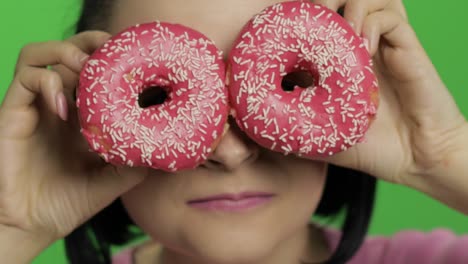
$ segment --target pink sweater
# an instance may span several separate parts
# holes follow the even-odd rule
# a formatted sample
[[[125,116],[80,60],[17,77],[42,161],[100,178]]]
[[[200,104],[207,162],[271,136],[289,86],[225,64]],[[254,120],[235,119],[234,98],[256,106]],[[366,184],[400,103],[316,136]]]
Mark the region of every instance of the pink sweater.
[[[374,236],[369,236],[356,254],[348,263],[353,264],[411,264],[415,263],[428,264],[468,264],[468,235],[458,237],[452,232],[446,229],[437,229],[431,232],[425,233],[418,231],[402,231],[396,234],[392,237]],[[113,260],[113,264],[133,264],[132,260],[132,256],[134,248],[129,248],[114,256]],[[340,232],[329,229],[325,229],[325,234],[330,248],[335,249],[339,240]]]

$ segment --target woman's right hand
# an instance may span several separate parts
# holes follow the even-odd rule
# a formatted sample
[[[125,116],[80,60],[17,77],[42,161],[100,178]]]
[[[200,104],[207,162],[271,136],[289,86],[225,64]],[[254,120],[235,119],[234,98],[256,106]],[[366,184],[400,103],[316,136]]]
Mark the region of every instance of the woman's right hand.
[[[91,31],[78,34],[67,41],[38,43],[28,45],[22,50],[17,63],[14,79],[6,94],[0,109],[0,227],[17,230],[47,239],[51,242],[64,237],[122,194],[143,180],[149,170],[142,168],[118,168],[101,161],[97,154],[88,151],[88,145],[81,135],[73,97],[74,90],[78,81],[79,74],[89,54],[104,43],[110,36],[105,32]]]

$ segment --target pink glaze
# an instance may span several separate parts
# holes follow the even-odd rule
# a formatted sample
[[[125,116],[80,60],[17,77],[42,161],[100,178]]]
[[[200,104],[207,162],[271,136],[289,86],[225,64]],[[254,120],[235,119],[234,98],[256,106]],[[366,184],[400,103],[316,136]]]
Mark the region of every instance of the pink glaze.
[[[361,141],[377,111],[378,103],[378,89],[377,80],[373,72],[371,59],[361,39],[341,16],[325,7],[308,2],[290,1],[270,6],[252,18],[239,35],[230,54],[229,63],[231,70],[229,79],[230,99],[238,125],[245,132],[261,146],[286,154],[294,153],[300,156],[314,157],[334,154],[345,150]],[[314,77],[314,84],[307,88],[295,87],[294,91],[286,92],[281,87],[282,78],[290,72],[307,71]]]
[[[200,33],[181,25],[155,22],[131,27],[118,34],[106,43],[90,57],[81,73],[77,99],[82,134],[86,137],[91,149],[97,152],[108,162],[120,165],[143,166],[169,171],[193,168],[205,161],[222,134],[228,111],[228,97],[224,82],[225,78],[225,69],[221,53],[210,40]],[[168,94],[168,99],[162,104],[143,108],[139,106],[138,99],[143,90],[152,86],[164,87]]]

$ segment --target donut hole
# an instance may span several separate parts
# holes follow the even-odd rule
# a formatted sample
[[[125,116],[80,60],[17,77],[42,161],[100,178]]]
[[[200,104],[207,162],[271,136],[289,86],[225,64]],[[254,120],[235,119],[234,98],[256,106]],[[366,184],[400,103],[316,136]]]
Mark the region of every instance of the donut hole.
[[[314,85],[315,79],[312,74],[308,71],[300,70],[302,71],[296,71],[289,73],[283,77],[281,85],[283,90],[287,92],[289,92],[293,91],[296,86],[300,87],[301,88],[306,88],[310,87]]]
[[[138,99],[138,103],[141,108],[146,108],[157,105],[161,105],[162,104],[167,100],[168,96],[168,89],[167,87],[157,86],[150,86],[152,87],[145,88],[141,94],[140,94]]]

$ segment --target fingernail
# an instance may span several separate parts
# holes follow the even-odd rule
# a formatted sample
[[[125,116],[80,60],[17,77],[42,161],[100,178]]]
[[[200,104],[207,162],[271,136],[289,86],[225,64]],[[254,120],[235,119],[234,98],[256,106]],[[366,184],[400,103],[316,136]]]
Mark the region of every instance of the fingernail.
[[[363,43],[369,53],[370,53],[370,44],[368,39],[367,38],[363,38]]]
[[[86,56],[81,57],[79,61],[81,64],[84,64],[85,61],[86,63],[87,59],[88,61],[89,55],[84,55]]]
[[[62,91],[56,95],[56,104],[57,112],[60,118],[64,121],[68,120],[67,119],[68,113],[68,108],[66,98]]]

